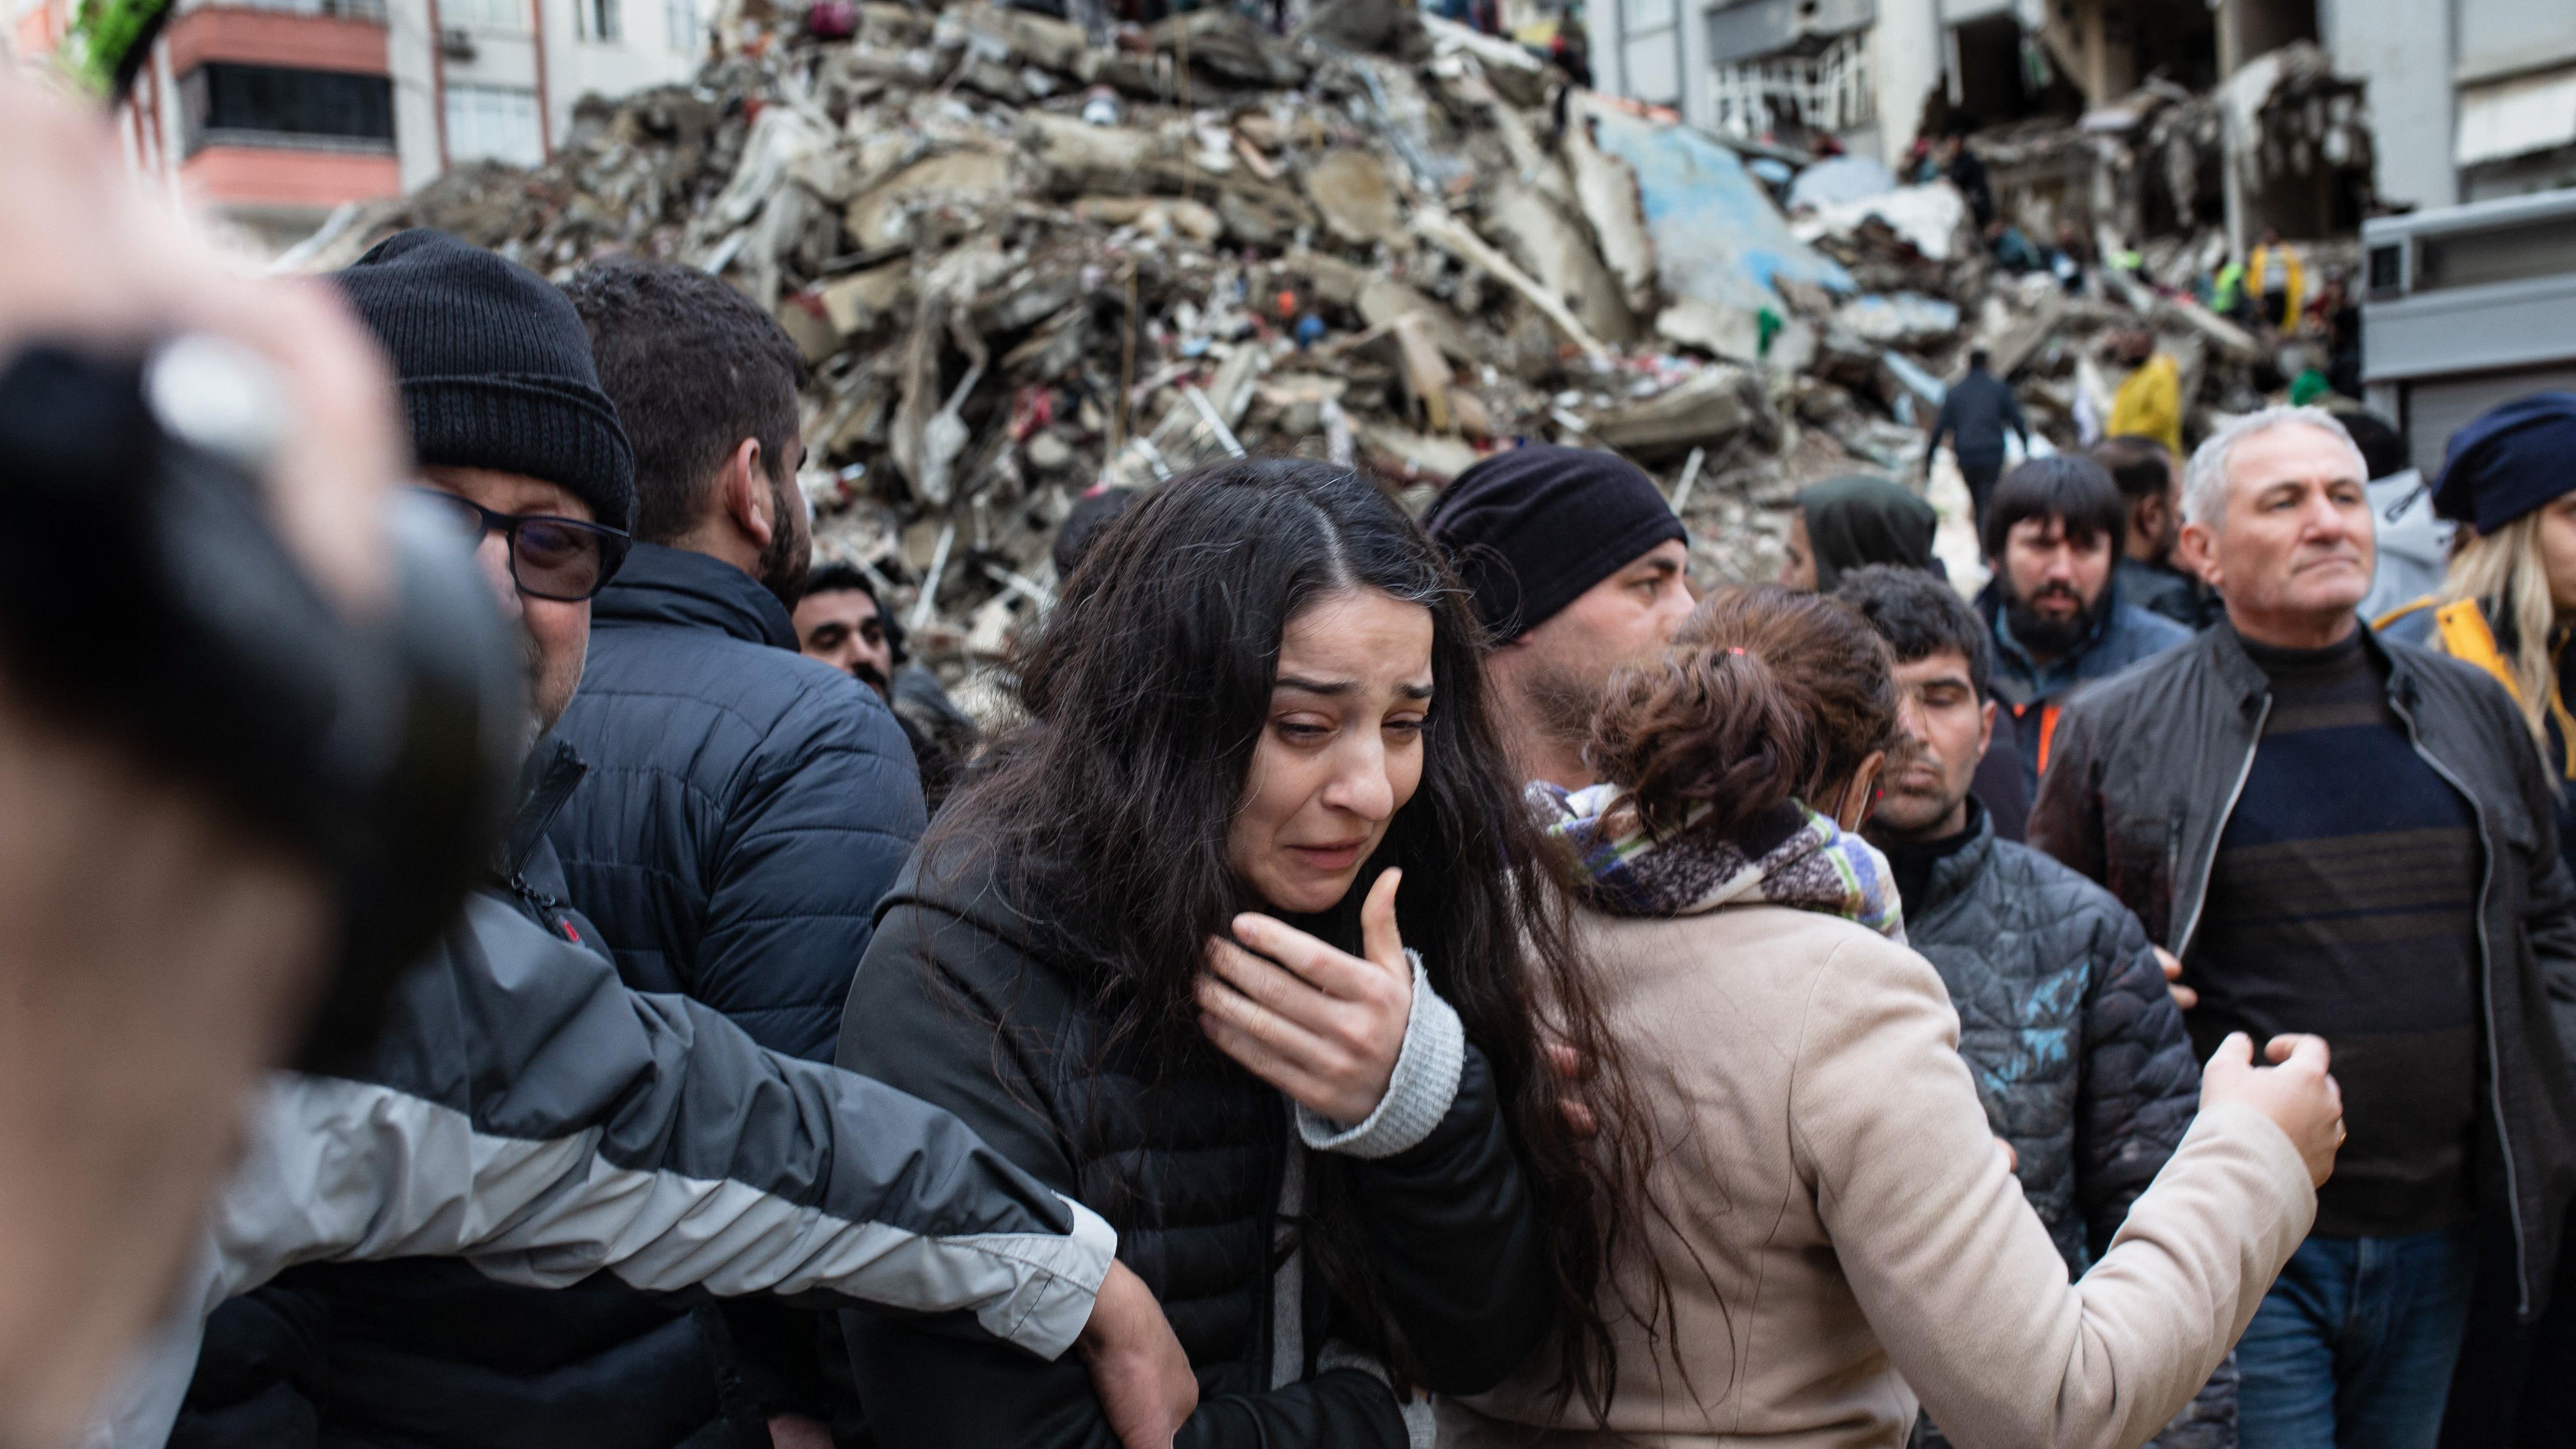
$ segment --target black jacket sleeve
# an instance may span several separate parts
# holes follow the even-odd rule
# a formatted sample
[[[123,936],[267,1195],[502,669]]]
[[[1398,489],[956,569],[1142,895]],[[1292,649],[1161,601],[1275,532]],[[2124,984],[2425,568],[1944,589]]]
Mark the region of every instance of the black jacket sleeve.
[[[1430,1383],[1437,1392],[1463,1396],[1492,1388],[1545,1340],[1556,1322],[1551,1259],[1524,1172],[1507,1131],[1490,1064],[1472,1044],[1466,1049],[1456,1095],[1442,1121],[1421,1143],[1386,1159],[1350,1164],[1356,1198],[1363,1212],[1375,1283]]]
[[[849,978],[867,945],[874,907],[892,886],[926,821],[912,756],[891,714],[848,679],[816,682],[744,764],[727,805],[707,877],[704,916],[689,994],[740,1023],[766,1046],[808,1059],[828,1060]]]
[[[186,1400],[168,1441],[169,1449],[311,1449],[319,1443],[320,1406],[325,1396],[331,1314],[324,1295],[291,1285],[273,1284],[223,1303],[211,1316]]]
[[[838,1062],[952,1112],[996,1151],[1054,1190],[1079,1197],[1076,1164],[1035,1044],[1016,1035],[1024,1024],[1069,1021],[1062,985],[1029,964],[1018,948],[977,924],[919,902],[899,901],[885,911],[844,1013]],[[843,1315],[853,1374],[871,1432],[880,1443],[916,1449],[1118,1449],[1085,1367],[1076,1354],[1039,1365],[975,1332],[961,1315],[926,1316],[856,1308]],[[1391,1390],[1364,1372],[1340,1369],[1279,1390],[1206,1396],[1176,1439],[1176,1449],[1287,1449],[1307,1445],[1352,1449],[1404,1449],[1408,1439]],[[1202,1365],[1202,1395],[1214,1388]]]

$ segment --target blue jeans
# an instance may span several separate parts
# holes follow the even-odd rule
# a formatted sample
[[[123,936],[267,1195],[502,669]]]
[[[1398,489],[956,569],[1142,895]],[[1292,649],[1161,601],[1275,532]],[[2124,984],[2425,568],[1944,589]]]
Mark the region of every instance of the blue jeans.
[[[2402,1237],[2346,1238],[2312,1236],[2302,1244],[2261,1304],[2236,1350],[2241,1372],[2239,1449],[2435,1449],[2451,1378],[2460,1353],[2475,1279],[2475,1229],[2464,1226]]]

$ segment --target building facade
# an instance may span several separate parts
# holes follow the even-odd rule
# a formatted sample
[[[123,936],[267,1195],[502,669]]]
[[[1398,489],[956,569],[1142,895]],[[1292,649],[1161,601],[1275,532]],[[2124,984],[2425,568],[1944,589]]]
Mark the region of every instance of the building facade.
[[[585,93],[615,94],[692,75],[706,45],[701,0],[180,0],[118,120],[128,157],[275,248],[293,243],[345,203],[399,194],[436,178],[453,165],[489,158],[529,166],[550,153]],[[14,0],[17,51],[29,57],[48,53],[67,30],[75,0]]]
[[[2050,113],[2073,119],[2159,79],[2190,92],[2208,91],[2284,45],[2310,40],[2324,49],[2338,75],[2361,81],[2374,128],[2372,191],[2386,207],[2430,207],[2576,185],[2576,4],[2568,0],[1592,0],[1588,14],[1596,77],[1605,90],[1675,109],[1689,122],[1720,133],[1759,136],[1790,128],[1832,134],[1847,149],[1894,163],[1927,126],[1978,128]]]

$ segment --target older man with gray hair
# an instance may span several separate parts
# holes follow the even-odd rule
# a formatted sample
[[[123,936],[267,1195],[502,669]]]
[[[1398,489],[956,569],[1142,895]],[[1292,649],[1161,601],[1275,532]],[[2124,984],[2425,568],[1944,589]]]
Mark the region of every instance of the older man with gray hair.
[[[2375,637],[2355,613],[2373,578],[2374,544],[2363,459],[2333,415],[2313,408],[2273,408],[2231,424],[2200,447],[2187,470],[2180,558],[2224,598],[2225,622],[2077,698],[2063,714],[2029,840],[2117,894],[2180,963],[2187,1026],[2202,1056],[2226,1033],[2317,1033],[2329,1040],[2351,1130],[2307,1239],[2240,1341],[2240,1442],[2247,1449],[2434,1449],[2469,1304],[2478,1223],[2495,1222],[2510,1236],[2526,1318],[2542,1308],[2566,1205],[2576,1192],[2576,1090],[2549,1011],[2552,998],[2576,999],[2576,889],[2556,851],[2554,788],[2507,693],[2474,668]]]

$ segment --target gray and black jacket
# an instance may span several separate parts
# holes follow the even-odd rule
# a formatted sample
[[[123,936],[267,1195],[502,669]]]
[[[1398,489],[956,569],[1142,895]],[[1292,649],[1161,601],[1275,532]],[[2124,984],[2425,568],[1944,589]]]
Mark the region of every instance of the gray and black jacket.
[[[2472,666],[2378,638],[2364,626],[2363,644],[2386,673],[2388,700],[2419,756],[2471,806],[2482,849],[2478,947],[2483,1116],[2478,1180],[2483,1201],[2509,1214],[2517,1251],[2519,1309],[2527,1318],[2544,1308],[2566,1209],[2576,1194],[2576,1095],[2556,1018],[2576,1017],[2576,889],[2555,838],[2558,785],[2543,767],[2518,710],[2500,686]],[[2252,761],[2270,705],[2269,684],[2230,626],[2220,625],[2116,678],[2093,685],[2066,706],[2030,825],[2030,842],[2106,887],[2137,915],[2150,935],[2188,964],[2220,839]]]
[[[791,1296],[814,1308],[871,1303],[962,1317],[1030,1364],[1060,1356],[1086,1324],[1116,1242],[1106,1222],[1008,1163],[950,1114],[874,1081],[763,1049],[716,1011],[683,997],[629,992],[546,889],[542,803],[512,843],[508,886],[479,892],[440,948],[404,979],[370,1066],[345,1078],[278,1075],[255,1103],[246,1160],[210,1213],[199,1271],[180,1303],[180,1326],[117,1412],[110,1443],[142,1449],[161,1444],[188,1388],[199,1324],[229,1298],[259,1289],[268,1301],[233,1344],[209,1338],[191,1408],[211,1415],[208,1443],[412,1443],[421,1424],[480,1426],[469,1441],[488,1446],[649,1443],[692,1404],[654,1402],[628,1373],[585,1374],[565,1327],[643,1300],[627,1289]],[[712,1395],[707,1374],[645,1379],[663,1393]],[[580,767],[559,755],[539,799],[559,799]]]
[[[2106,1252],[2132,1205],[2176,1150],[2196,1115],[2200,1081],[2189,1038],[2144,931],[2135,917],[2103,888],[2044,854],[1994,836],[1983,808],[1971,799],[1971,839],[1931,863],[1928,882],[1904,903],[1909,944],[1939,971],[1960,1019],[1959,1045],[1993,1129],[2017,1154],[2016,1176],[2075,1278]],[[2155,1443],[2165,1449],[2231,1449],[2236,1442],[2236,1373],[2231,1359]]]

